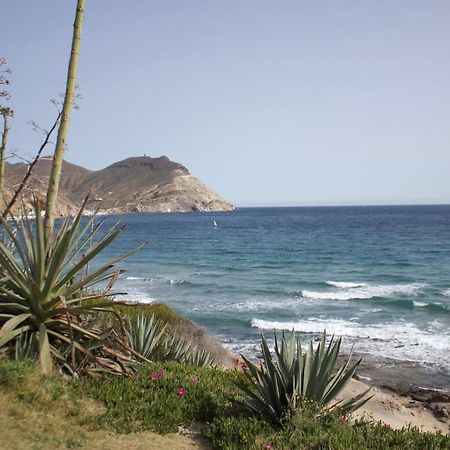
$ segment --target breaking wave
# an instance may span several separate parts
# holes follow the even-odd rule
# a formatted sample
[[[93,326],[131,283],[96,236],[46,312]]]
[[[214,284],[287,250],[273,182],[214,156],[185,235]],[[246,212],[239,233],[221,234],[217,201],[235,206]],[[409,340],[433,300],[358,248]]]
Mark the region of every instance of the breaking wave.
[[[450,336],[442,329],[437,333],[435,329],[437,322],[431,323],[429,329],[423,330],[411,323],[399,321],[390,323],[383,323],[371,325],[363,325],[359,323],[340,319],[324,319],[317,318],[309,320],[301,320],[294,322],[270,321],[258,319],[251,319],[251,327],[266,330],[280,330],[295,331],[312,334],[322,333],[326,329],[327,333],[349,338],[347,344],[351,344],[357,339],[355,350],[361,352],[375,352],[382,356],[400,360],[406,360],[438,365],[450,370],[450,361],[448,357],[449,342]]]
[[[326,285],[327,284],[331,286],[346,289],[351,288],[355,288],[368,286],[367,283],[349,282],[330,281],[326,281]]]
[[[302,297],[311,299],[324,300],[348,300],[369,299],[379,297],[389,298],[395,295],[415,295],[426,285],[422,283],[413,283],[411,284],[385,285],[369,285],[365,284],[345,289],[343,287],[338,291],[313,291],[305,290],[301,291]]]

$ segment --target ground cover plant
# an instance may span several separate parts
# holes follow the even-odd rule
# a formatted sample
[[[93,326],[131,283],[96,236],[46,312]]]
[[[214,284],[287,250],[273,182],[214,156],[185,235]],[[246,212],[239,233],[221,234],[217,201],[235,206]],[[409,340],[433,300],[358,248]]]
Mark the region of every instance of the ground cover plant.
[[[239,380],[244,381],[242,374],[235,371],[225,371],[212,367],[200,367],[172,362],[146,364],[140,367],[136,376],[127,378],[112,375],[103,380],[84,380],[76,386],[87,395],[102,402],[108,411],[97,419],[97,425],[107,426],[118,432],[125,432],[149,430],[161,433],[176,432],[179,426],[187,427],[194,421],[208,422],[217,415],[240,407],[234,402],[241,397],[235,383]]]
[[[301,409],[295,411],[287,417],[282,428],[273,426],[273,423],[263,418],[258,418],[247,413],[224,416],[217,416],[205,430],[205,435],[211,440],[213,448],[231,450],[245,449],[254,450],[260,449],[325,450],[384,450],[388,449],[405,450],[450,450],[450,437],[437,433],[425,433],[416,427],[406,427],[400,430],[394,430],[384,423],[378,423],[367,421],[357,421],[353,423],[347,418],[332,412],[323,413],[318,405],[313,402],[308,404],[303,404]]]
[[[0,433],[10,438],[10,448],[103,448],[120,448],[121,436],[132,434],[130,439],[143,438],[145,432],[152,431],[165,434],[199,421],[204,424],[203,433],[209,440],[213,449],[293,449],[380,450],[384,449],[441,450],[450,448],[450,438],[441,434],[423,433],[416,428],[394,430],[382,423],[351,422],[348,418],[329,412],[325,414],[315,402],[307,402],[287,416],[282,427],[241,407],[242,398],[235,386],[235,381],[246,382],[242,375],[234,371],[223,371],[210,367],[195,367],[171,362],[146,364],[141,366],[136,378],[109,375],[101,381],[86,377],[80,380],[64,379],[57,375],[43,376],[32,361],[4,361],[0,362],[0,404],[2,411],[0,418]]]

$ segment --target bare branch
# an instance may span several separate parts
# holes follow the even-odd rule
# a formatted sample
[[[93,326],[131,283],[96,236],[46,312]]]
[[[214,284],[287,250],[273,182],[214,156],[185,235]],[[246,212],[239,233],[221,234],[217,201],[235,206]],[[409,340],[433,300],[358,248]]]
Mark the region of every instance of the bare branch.
[[[26,173],[20,185],[16,191],[15,191],[14,195],[2,215],[5,219],[9,213],[16,202],[21,192],[25,187],[31,175],[33,170],[39,159],[43,151],[50,141],[50,137],[56,128],[60,120],[61,116],[61,112],[59,112],[57,117],[53,125],[50,130],[46,133],[46,137],[40,147],[34,159],[30,164]]]
[[[32,160],[29,160],[19,154],[15,152],[11,151],[10,154],[9,158],[11,159],[12,158],[19,159],[23,161],[28,164],[31,164]]]

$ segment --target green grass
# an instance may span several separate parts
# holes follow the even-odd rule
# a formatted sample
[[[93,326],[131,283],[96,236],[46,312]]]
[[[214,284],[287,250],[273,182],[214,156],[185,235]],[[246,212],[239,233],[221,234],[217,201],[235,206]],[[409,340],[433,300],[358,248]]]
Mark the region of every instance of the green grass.
[[[13,388],[22,384],[26,379],[30,377],[34,370],[34,365],[33,361],[29,360],[19,361],[12,361],[5,359],[0,361],[0,388]]]
[[[111,306],[113,310],[120,314],[123,318],[132,318],[142,314],[149,317],[153,315],[156,319],[164,324],[167,323],[171,325],[176,325],[187,320],[173,311],[173,310],[166,305],[161,303],[143,304],[132,305],[120,303],[115,303],[113,302]]]
[[[179,315],[169,307],[163,303],[141,304],[126,304],[108,299],[92,300],[89,305],[102,304],[103,308],[107,303],[106,307],[114,312],[106,314],[102,312],[97,314],[99,324],[104,328],[112,327],[120,332],[125,322],[129,319],[133,319],[139,315],[143,315],[150,318],[152,316],[163,325],[167,324],[169,330],[175,333],[190,321]]]

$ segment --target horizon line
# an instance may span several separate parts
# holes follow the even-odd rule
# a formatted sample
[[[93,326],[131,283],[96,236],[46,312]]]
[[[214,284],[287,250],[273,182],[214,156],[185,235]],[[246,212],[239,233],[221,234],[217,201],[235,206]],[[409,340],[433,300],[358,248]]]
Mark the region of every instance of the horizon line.
[[[450,206],[450,203],[446,203],[387,203],[353,204],[305,204],[301,205],[297,204],[285,204],[275,205],[271,204],[251,205],[233,205],[236,209],[241,208],[311,208],[326,207],[330,208],[353,207],[382,207],[397,206],[401,207],[416,206]]]

